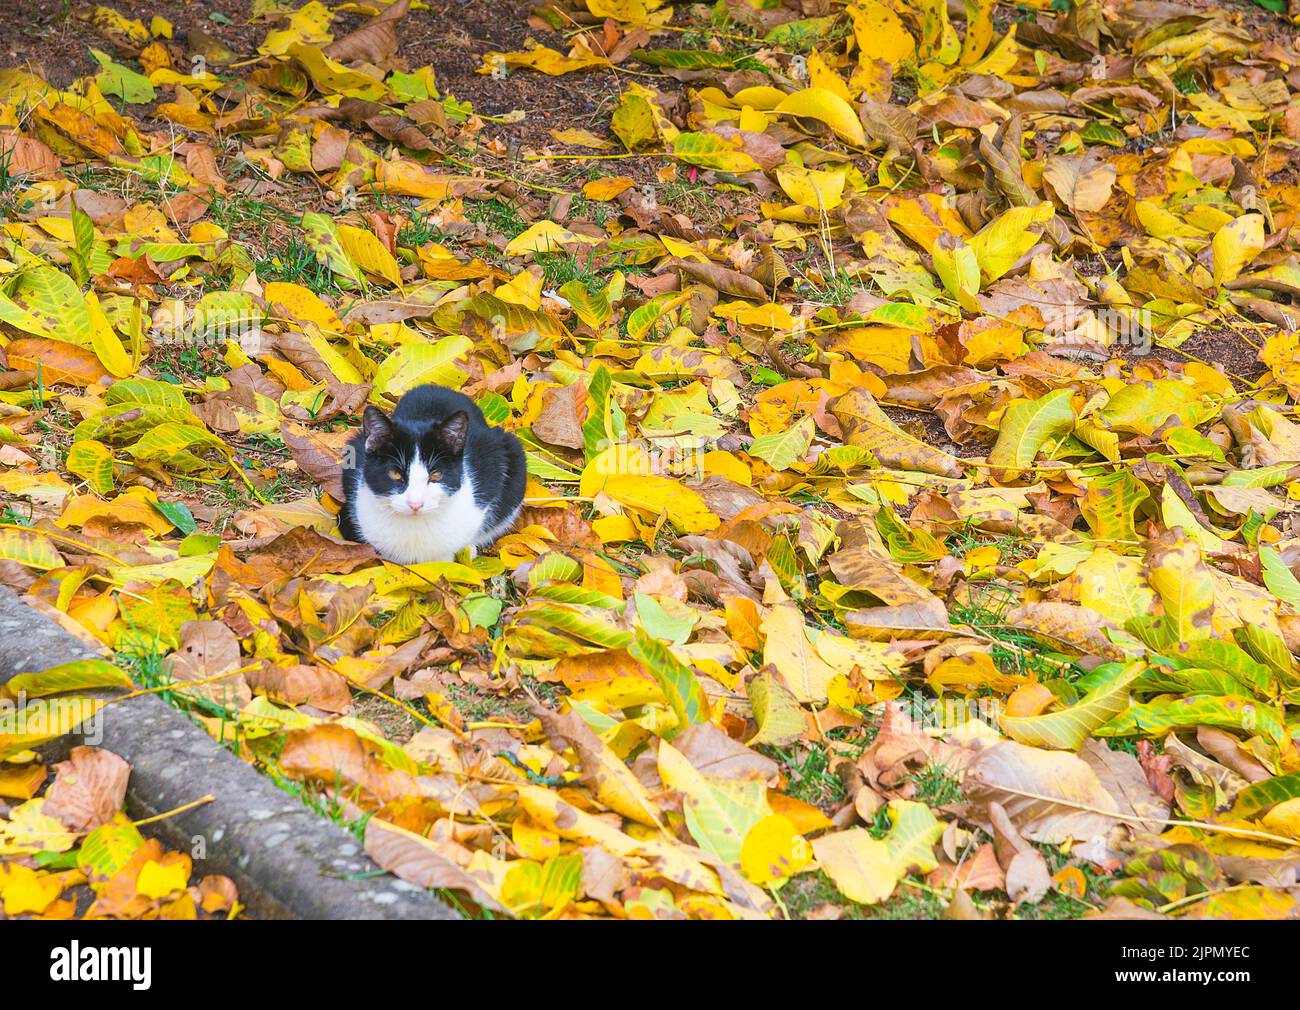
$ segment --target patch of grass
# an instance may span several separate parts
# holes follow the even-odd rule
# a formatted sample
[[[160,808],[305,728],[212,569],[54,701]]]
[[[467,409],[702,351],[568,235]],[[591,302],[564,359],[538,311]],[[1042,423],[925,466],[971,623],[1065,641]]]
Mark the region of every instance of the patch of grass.
[[[1049,872],[1055,874],[1068,865],[1075,865],[1083,874],[1086,884],[1083,900],[1055,889],[1049,890],[1042,900],[1032,905],[1022,905],[1015,910],[1014,919],[1051,920],[1078,919],[1094,908],[1104,905],[1106,898],[1104,892],[1107,884],[1113,878],[1098,871],[1091,865],[1085,862],[1072,863],[1070,859],[1052,846],[1040,845],[1039,849],[1047,863]]]
[[[24,526],[29,526],[33,522],[34,516],[32,507],[29,503],[25,505],[27,511],[25,516],[16,510],[23,507],[23,503],[14,502],[5,506],[0,513],[0,523]]]
[[[1138,757],[1138,738],[1109,737],[1102,740],[1110,750],[1129,754]],[[1152,741],[1158,752],[1161,748],[1159,743]]]
[[[1036,552],[1035,543],[1030,539],[1017,533],[993,536],[983,533],[969,521],[961,530],[953,534],[945,541],[945,545],[954,556],[964,558],[974,550],[989,546],[997,547],[1000,555],[1000,563],[1011,565],[1034,556]]]
[[[272,432],[256,432],[246,435],[244,441],[251,450],[262,450],[270,452],[280,452],[285,450],[285,443],[279,434]]]
[[[260,280],[294,283],[307,288],[317,294],[337,294],[341,292],[328,265],[319,261],[314,250],[293,233],[286,244],[255,261],[257,274]]]
[[[546,289],[557,289],[569,282],[575,280],[582,282],[588,292],[593,294],[605,287],[605,281],[600,272],[593,268],[590,260],[581,261],[571,253],[538,254],[536,261],[542,268]]]
[[[843,896],[823,871],[796,876],[776,893],[788,919],[805,919],[820,908],[829,905],[840,910],[842,918],[857,920],[871,919],[904,920],[939,919],[942,915],[945,907],[941,898],[931,890],[919,888],[904,878],[888,900],[878,905],[870,906],[852,902]]]
[[[1080,672],[1073,664],[1047,655],[1043,646],[1024,631],[1006,626],[1004,622],[1007,613],[1018,605],[1019,601],[1013,589],[1006,585],[990,582],[968,586],[965,603],[954,600],[949,609],[950,622],[955,625],[965,625],[981,631],[991,639],[989,656],[1001,672],[1019,675],[1033,674],[1044,680],[1064,678],[1071,679]]]
[[[703,223],[718,225],[725,214],[719,202],[717,191],[711,186],[689,181],[689,179],[678,178],[659,186],[656,193],[657,202],[692,219],[697,225]]]
[[[823,871],[801,874],[793,878],[777,892],[788,919],[806,919],[809,914],[826,905],[831,905],[844,908],[848,918],[862,918],[861,906],[848,901],[841,895]]]
[[[798,287],[799,292],[807,297],[812,304],[830,306],[843,306],[859,294],[866,293],[868,289],[865,283],[842,268],[836,268],[828,275],[823,276],[819,285],[805,275]]]
[[[528,711],[528,700],[524,697],[499,695],[472,685],[460,684],[450,684],[444,692],[468,723],[498,720],[514,722],[527,721],[531,718]]]
[[[879,905],[866,907],[864,918],[891,920],[929,920],[941,918],[945,908],[942,899],[932,891],[910,886],[908,880],[904,879],[899,884],[893,896]]]
[[[379,696],[358,693],[354,695],[352,717],[374,724],[392,742],[402,744],[409,740],[418,732],[422,725],[406,710]],[[410,703],[418,711],[424,707],[423,699]]]
[[[512,240],[529,227],[514,205],[498,197],[487,200],[468,202],[465,207],[465,216],[468,220],[485,224],[489,234],[500,234]]]
[[[430,243],[446,244],[451,238],[432,222],[430,215],[418,209],[413,208],[403,212],[404,221],[396,236],[397,246],[416,249]]]
[[[162,345],[154,349],[150,356],[150,364],[156,369],[156,377],[160,380],[183,386],[186,379],[201,381],[224,370],[224,366],[215,347],[188,345]]]
[[[562,684],[537,680],[534,676],[524,675],[520,679],[521,685],[527,693],[533,694],[540,700],[552,706],[558,704],[559,700],[568,693]]]
[[[785,792],[792,797],[820,807],[829,807],[845,802],[847,795],[843,782],[831,770],[831,754],[825,746],[815,743],[804,746],[796,745],[786,748],[765,748],[769,756],[778,761],[789,780]]]
[[[950,772],[945,764],[937,764],[931,763],[909,777],[916,789],[915,799],[931,807],[935,807],[957,802],[961,797],[961,787],[960,780]]]
[[[251,242],[255,246],[267,247],[267,240],[276,228],[292,220],[292,216],[271,204],[235,190],[220,195],[210,188],[208,196],[210,220],[235,238]]]
[[[34,205],[31,201],[20,198],[20,192],[26,185],[23,177],[12,173],[12,162],[14,147],[10,148],[0,152],[0,220],[15,219],[31,210]]]
[[[570,209],[571,217],[579,218],[590,221],[600,227],[604,227],[608,220],[609,214],[609,203],[605,201],[592,201],[579,194],[573,202]]]

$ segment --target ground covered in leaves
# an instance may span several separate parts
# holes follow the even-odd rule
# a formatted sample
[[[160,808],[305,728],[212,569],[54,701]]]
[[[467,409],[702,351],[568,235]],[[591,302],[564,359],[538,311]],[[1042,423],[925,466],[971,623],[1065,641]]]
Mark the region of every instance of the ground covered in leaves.
[[[577,918],[1296,916],[1300,842],[1300,545],[1292,518],[1300,492],[1297,206],[1300,58],[1293,26],[1262,6],[1075,0],[1018,4],[817,0],[474,2],[121,2],[116,7],[40,4],[0,51],[0,580],[106,656],[11,684],[4,701],[50,716],[40,734],[0,729],[0,890],[6,915],[233,915],[238,899],[220,877],[190,885],[188,857],[166,854],[118,812],[128,770],[105,750],[82,748],[51,777],[35,748],[86,715],[76,690],[158,691],[282,787],[356,833],[379,865],[476,915]],[[361,411],[429,381],[461,389],[527,444],[531,481],[519,526],[483,556],[403,568],[336,537],[342,448]]]

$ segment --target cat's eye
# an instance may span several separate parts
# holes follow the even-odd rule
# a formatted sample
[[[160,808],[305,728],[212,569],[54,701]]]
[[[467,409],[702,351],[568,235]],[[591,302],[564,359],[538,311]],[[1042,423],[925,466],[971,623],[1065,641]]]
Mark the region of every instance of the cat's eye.
[[[442,475],[442,471],[434,471],[429,474],[429,480],[436,481],[440,479]]]
[[[401,470],[393,468],[388,471],[387,476],[394,481],[401,481],[403,478],[403,474]]]

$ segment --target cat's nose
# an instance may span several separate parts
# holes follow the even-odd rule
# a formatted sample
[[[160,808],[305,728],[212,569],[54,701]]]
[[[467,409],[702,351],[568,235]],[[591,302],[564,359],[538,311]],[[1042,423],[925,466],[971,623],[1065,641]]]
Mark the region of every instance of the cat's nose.
[[[424,503],[419,500],[410,500],[409,498],[407,503],[412,513],[417,513],[421,511]]]

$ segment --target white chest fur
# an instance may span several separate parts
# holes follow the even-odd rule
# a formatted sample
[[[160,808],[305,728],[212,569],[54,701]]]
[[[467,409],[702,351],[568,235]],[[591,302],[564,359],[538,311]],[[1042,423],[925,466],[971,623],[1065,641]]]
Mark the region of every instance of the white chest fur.
[[[364,538],[383,557],[400,564],[413,564],[431,561],[452,561],[459,550],[475,544],[483,530],[486,514],[476,503],[471,479],[467,472],[460,488],[450,496],[442,495],[419,512],[399,511],[401,503],[375,494],[363,481],[359,481],[353,506],[355,518]]]

